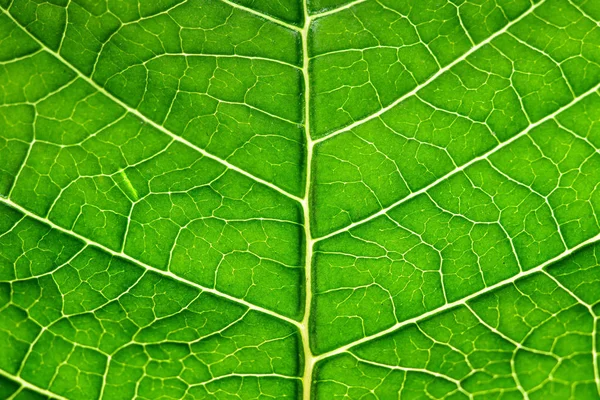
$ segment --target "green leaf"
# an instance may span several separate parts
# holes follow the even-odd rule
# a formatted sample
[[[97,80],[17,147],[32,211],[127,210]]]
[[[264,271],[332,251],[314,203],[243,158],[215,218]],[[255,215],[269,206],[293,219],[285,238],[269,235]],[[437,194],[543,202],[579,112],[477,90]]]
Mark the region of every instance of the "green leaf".
[[[161,0],[0,0],[0,399],[381,399],[471,399],[600,400],[600,8],[596,0]]]

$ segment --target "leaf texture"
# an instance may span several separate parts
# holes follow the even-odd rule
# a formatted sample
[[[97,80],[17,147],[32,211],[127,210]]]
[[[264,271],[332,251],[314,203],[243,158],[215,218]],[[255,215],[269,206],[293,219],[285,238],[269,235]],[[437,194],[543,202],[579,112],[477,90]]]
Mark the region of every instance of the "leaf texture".
[[[600,400],[600,3],[594,0],[113,0],[0,0],[0,399],[381,399],[493,399]]]

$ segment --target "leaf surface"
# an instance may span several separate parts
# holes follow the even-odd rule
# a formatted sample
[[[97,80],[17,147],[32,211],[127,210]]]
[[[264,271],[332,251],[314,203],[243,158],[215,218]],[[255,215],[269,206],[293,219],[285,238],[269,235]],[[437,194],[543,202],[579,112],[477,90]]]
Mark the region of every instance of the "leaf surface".
[[[600,201],[600,9],[594,0],[456,0],[258,1],[251,0],[69,1],[0,0],[0,348],[0,398],[13,399],[338,399],[599,399]]]

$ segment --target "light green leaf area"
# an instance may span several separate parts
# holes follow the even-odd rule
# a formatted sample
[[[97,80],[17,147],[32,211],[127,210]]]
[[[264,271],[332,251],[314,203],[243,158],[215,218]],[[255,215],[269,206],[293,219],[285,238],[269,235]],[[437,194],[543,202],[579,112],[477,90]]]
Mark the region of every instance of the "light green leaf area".
[[[600,2],[593,0],[0,0],[0,399],[138,400],[169,399],[341,399],[600,400]]]

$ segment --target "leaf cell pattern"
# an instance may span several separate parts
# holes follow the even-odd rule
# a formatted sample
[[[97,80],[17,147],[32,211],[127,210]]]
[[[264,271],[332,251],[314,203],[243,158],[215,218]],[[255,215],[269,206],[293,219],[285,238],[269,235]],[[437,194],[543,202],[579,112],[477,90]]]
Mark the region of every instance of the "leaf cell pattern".
[[[105,0],[0,0],[0,398],[5,399],[469,399],[600,399],[600,4],[594,0]]]

